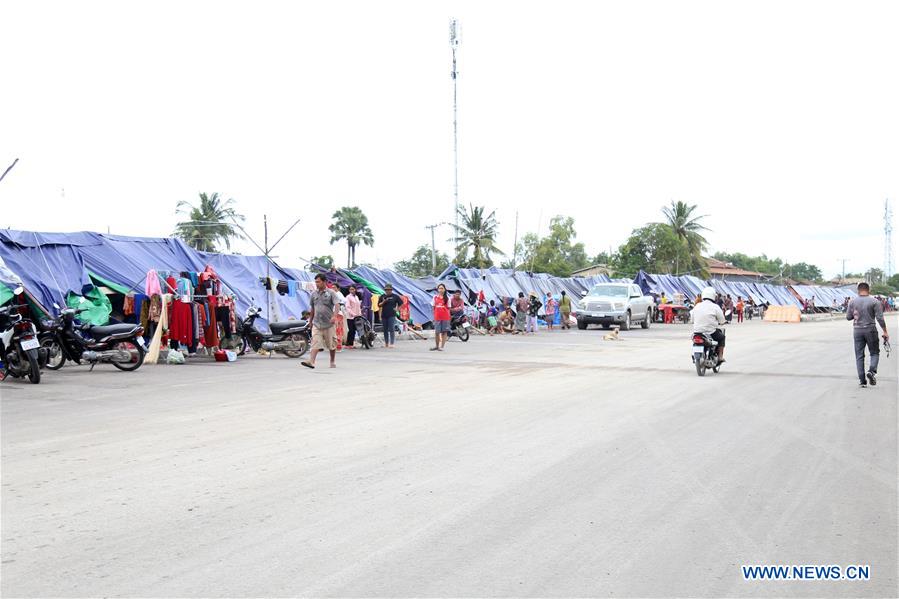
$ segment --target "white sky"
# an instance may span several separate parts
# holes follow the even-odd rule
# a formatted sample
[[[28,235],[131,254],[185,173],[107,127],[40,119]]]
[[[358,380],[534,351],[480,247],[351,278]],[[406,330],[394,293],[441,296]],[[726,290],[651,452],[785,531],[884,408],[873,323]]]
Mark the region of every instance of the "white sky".
[[[500,245],[511,252],[516,209],[520,214],[519,234],[546,228],[553,214],[571,215],[590,255],[622,244],[633,228],[661,218],[660,208],[673,199],[697,204],[707,217],[712,248],[814,263],[833,276],[847,258],[847,272],[883,265],[883,199],[899,202],[899,2],[584,2],[583,3],[417,2],[226,3],[222,2],[6,2],[0,15],[0,172],[17,156],[21,161],[0,184],[1,227],[49,231],[95,230],[130,235],[162,236],[173,231],[177,200],[194,201],[201,190],[235,198],[251,232],[261,235],[263,213],[268,213],[275,239],[298,216],[304,220],[276,251],[284,265],[301,266],[299,258],[328,253],[345,262],[345,246],[328,247],[330,215],[340,205],[359,205],[369,217],[377,244],[357,250],[357,260],[387,266],[431,239],[424,225],[452,219],[452,147],[449,18],[456,15],[463,28],[459,55],[460,201],[495,208],[501,224]],[[448,252],[449,227],[438,231],[438,244]],[[237,250],[255,253],[245,242]]]

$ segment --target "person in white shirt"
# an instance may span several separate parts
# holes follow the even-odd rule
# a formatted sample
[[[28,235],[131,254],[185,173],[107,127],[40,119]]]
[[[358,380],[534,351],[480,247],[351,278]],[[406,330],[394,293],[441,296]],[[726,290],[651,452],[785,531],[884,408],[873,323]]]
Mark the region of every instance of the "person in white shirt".
[[[706,287],[701,294],[702,301],[694,307],[691,313],[694,333],[707,334],[718,343],[717,349],[720,363],[724,363],[724,356],[725,338],[724,331],[718,327],[726,322],[724,314],[720,306],[715,301],[717,293],[712,287]]]
[[[355,319],[362,316],[361,305],[361,300],[357,295],[356,286],[350,286],[348,294],[345,299],[345,309],[347,320],[346,328],[347,330],[346,349],[353,349],[355,340],[356,330]]]

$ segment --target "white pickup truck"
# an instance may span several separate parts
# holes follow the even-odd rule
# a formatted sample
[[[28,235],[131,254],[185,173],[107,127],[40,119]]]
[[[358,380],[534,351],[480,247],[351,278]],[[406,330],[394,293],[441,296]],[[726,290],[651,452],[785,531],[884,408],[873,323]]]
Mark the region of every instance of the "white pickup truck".
[[[639,322],[644,329],[649,328],[654,310],[654,299],[649,296],[644,296],[639,286],[631,283],[604,283],[594,286],[576,305],[576,315],[578,328],[582,330],[587,328],[588,324],[600,324],[606,330],[614,324],[620,325],[621,330],[629,330],[635,322]]]

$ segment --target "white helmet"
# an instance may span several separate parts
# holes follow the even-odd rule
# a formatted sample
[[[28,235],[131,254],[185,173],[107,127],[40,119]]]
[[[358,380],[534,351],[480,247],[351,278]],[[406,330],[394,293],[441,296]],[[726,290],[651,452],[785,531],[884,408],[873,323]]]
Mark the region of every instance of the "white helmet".
[[[704,300],[710,300],[714,301],[717,297],[717,293],[714,288],[709,286],[703,289],[701,293],[701,298]]]

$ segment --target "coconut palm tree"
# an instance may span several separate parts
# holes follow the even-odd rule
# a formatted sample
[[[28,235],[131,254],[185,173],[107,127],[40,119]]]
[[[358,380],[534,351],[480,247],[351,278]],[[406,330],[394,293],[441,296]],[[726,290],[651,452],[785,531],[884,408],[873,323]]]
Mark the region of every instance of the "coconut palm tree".
[[[342,207],[332,215],[333,223],[328,227],[332,235],[330,242],[332,244],[338,241],[345,240],[347,244],[347,267],[352,268],[355,264],[355,250],[360,243],[371,247],[374,242],[373,234],[368,224],[367,216],[357,207]]]
[[[684,245],[687,251],[685,258],[691,270],[697,270],[704,274],[706,266],[702,254],[708,246],[708,242],[701,232],[709,230],[699,222],[706,216],[694,216],[697,205],[689,205],[682,201],[672,202],[670,206],[664,207],[662,211],[666,218],[667,224]],[[675,274],[678,274],[680,256],[678,255],[675,262]]]
[[[180,201],[177,206],[176,213],[186,215],[189,219],[176,224],[175,235],[197,250],[213,252],[217,250],[218,241],[224,242],[225,248],[230,249],[230,239],[235,238],[243,238],[238,229],[237,221],[244,222],[244,216],[237,213],[233,205],[235,200],[231,199],[223,200],[217,192],[210,195],[200,192],[198,206],[185,201]]]
[[[492,265],[491,252],[501,255],[505,255],[496,245],[498,223],[495,217],[495,210],[488,215],[484,206],[475,207],[471,204],[467,210],[464,206],[459,206],[458,215],[462,225],[453,225],[456,230],[456,236],[453,240],[456,244],[456,264],[460,266],[464,265],[475,268],[485,268]],[[472,258],[468,259],[469,250],[472,250]]]

